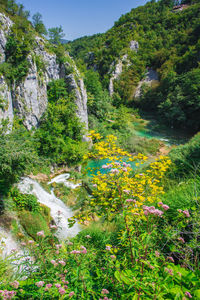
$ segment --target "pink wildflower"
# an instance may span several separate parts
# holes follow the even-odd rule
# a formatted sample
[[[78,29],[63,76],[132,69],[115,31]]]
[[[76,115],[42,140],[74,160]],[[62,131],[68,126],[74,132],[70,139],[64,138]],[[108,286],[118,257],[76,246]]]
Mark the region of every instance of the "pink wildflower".
[[[110,246],[106,246],[106,250],[109,251],[111,250],[111,247]]]
[[[67,244],[71,246],[72,244],[73,246],[73,243],[69,241]]]
[[[39,231],[41,232],[37,232],[37,236],[45,237],[44,232],[45,231]]]
[[[59,250],[57,250],[54,252],[58,255],[59,254]]]
[[[51,260],[51,263],[54,264],[57,262],[55,260]]]
[[[19,285],[19,282],[15,280],[14,282],[10,283],[10,285],[14,287],[16,289],[18,289]]]
[[[112,258],[110,259],[116,259],[116,256],[114,255],[109,256]]]
[[[57,249],[58,249],[62,248],[62,245],[61,244],[57,244],[55,245]]]
[[[37,287],[42,287],[44,285],[44,281],[40,281],[35,283]]]
[[[149,264],[149,268],[153,270],[155,267]]]
[[[127,168],[122,168],[123,173],[124,172],[127,172]]]
[[[131,191],[124,189],[126,190],[123,190],[124,193],[129,194],[130,192]]]
[[[185,294],[187,297],[192,298],[192,294],[191,296],[190,292],[186,291]]]
[[[103,170],[104,169],[107,169],[109,167],[106,165],[102,165]]]
[[[168,268],[165,268],[165,270],[168,274],[169,272],[169,275],[173,276],[173,270]]]
[[[180,209],[177,210],[179,211],[177,212],[182,213],[182,210]]]
[[[60,288],[61,286],[62,285],[58,283],[56,284],[55,285],[56,288]]]
[[[21,242],[22,247],[23,246],[26,246],[26,243],[25,242]]]
[[[106,289],[102,289],[101,293],[104,294],[109,294],[109,291]]]
[[[59,288],[59,293],[60,295],[64,295],[66,293],[65,289],[61,288]]]
[[[71,254],[80,254],[82,252],[78,250],[74,250],[69,253]]]
[[[111,173],[115,174],[119,174],[119,170],[115,168],[116,169],[111,169],[110,172]]]
[[[46,284],[46,289],[48,289],[52,287],[52,284]]]
[[[97,188],[97,184],[93,184],[93,187],[96,188]]]
[[[159,255],[161,254],[157,251],[155,251],[156,258],[157,257],[161,256]]]
[[[169,206],[165,204],[162,206],[164,210],[168,210],[169,208]]]
[[[180,237],[177,239],[183,243],[185,243],[185,240],[181,237]]]
[[[68,286],[66,285],[63,286],[65,287],[63,288],[68,289]]]
[[[57,229],[57,226],[55,225],[51,225],[50,223],[50,228],[53,229]]]
[[[127,199],[126,202],[135,202],[133,203],[137,202],[133,199]]]
[[[188,211],[189,210],[185,210],[181,212],[188,218],[190,217],[190,215]]]
[[[67,265],[66,264],[63,260],[61,260],[57,262],[63,266]]]
[[[33,244],[35,242],[33,240],[29,240],[28,242],[29,244]]]
[[[69,293],[69,297],[70,297],[74,296],[75,292],[73,291]]]
[[[162,206],[163,204],[163,202],[159,202],[158,205]]]
[[[174,261],[173,257],[169,256],[171,257],[168,257],[168,261],[169,260],[174,263]]]

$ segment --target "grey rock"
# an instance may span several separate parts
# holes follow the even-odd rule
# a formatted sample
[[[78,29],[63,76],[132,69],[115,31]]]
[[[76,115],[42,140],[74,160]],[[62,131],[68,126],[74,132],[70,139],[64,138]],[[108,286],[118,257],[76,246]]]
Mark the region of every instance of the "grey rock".
[[[30,67],[27,75],[22,82],[13,84],[9,89],[3,77],[0,78],[0,97],[4,99],[7,104],[2,110],[0,107],[0,120],[4,119],[8,117],[10,122],[12,123],[13,117],[13,106],[15,109],[16,113],[22,120],[27,129],[30,130],[34,127],[37,127],[40,120],[46,109],[48,104],[47,93],[47,86],[50,81],[62,78],[65,78],[66,85],[69,90],[75,94],[75,101],[77,108],[77,115],[84,124],[86,131],[88,128],[87,99],[87,95],[83,80],[80,75],[73,60],[69,56],[67,52],[66,55],[68,62],[63,65],[58,65],[55,53],[49,53],[45,46],[47,42],[43,37],[36,36],[32,51],[27,57]],[[0,55],[1,53],[0,63],[5,62],[5,48],[7,40],[7,36],[13,23],[10,19],[0,12]],[[43,63],[43,70],[37,70],[36,58],[41,60]]]
[[[13,24],[12,20],[8,17],[1,13],[0,14],[0,63],[4,62],[5,60],[5,49],[7,41],[7,36],[10,32],[11,28]]]
[[[151,86],[152,83],[159,80],[158,74],[155,70],[151,69],[148,69],[145,75],[145,78],[139,82],[139,83],[135,91],[134,96],[136,98],[140,97],[141,95],[142,88],[141,90],[141,88],[143,84],[147,84],[147,85]]]
[[[139,49],[139,43],[137,41],[133,40],[130,42],[130,49],[137,52]]]
[[[112,96],[114,92],[114,80],[117,80],[120,76],[123,70],[123,65],[125,62],[128,67],[130,65],[130,61],[128,60],[128,56],[126,53],[117,63],[115,67],[115,69],[112,73],[109,84],[109,92],[110,96]],[[112,69],[114,65],[114,62],[111,66]]]
[[[87,94],[86,90],[84,86],[84,83],[76,66],[72,60],[71,64],[68,63],[68,62],[63,65],[61,69],[60,76],[65,79],[66,84],[69,91],[74,93],[75,95],[75,103],[77,107],[76,111],[77,115],[84,124],[86,130],[88,130],[88,123],[87,102]],[[69,65],[73,71],[69,74]],[[86,139],[87,140],[85,136],[84,139]]]
[[[6,118],[9,122],[8,127],[8,132],[12,130],[12,124],[14,116],[12,100],[11,93],[9,88],[3,76],[1,76],[0,79],[0,125],[2,120],[6,120]]]

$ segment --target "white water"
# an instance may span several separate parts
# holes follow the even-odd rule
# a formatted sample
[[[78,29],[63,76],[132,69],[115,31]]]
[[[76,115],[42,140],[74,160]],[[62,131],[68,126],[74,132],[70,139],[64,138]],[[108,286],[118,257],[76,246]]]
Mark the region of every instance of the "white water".
[[[12,254],[13,250],[15,250],[19,253],[20,252],[20,248],[18,244],[15,240],[11,233],[10,232],[5,230],[4,228],[0,227],[0,253],[1,253],[3,258]]]
[[[71,228],[68,227],[68,218],[71,218],[73,215],[73,213],[70,208],[69,208],[58,198],[54,195],[53,191],[51,191],[51,194],[46,191],[41,187],[39,183],[34,180],[27,177],[22,179],[22,180],[18,185],[18,187],[22,193],[27,193],[35,195],[40,203],[45,205],[51,209],[50,213],[55,222],[58,227],[57,235],[60,240],[66,240],[67,238],[75,236],[80,230],[80,228],[78,224],[76,224]],[[61,182],[65,183],[68,178],[69,178],[69,174],[62,174],[62,176],[60,175],[54,178],[51,182]]]
[[[62,174],[57,176],[51,180],[48,184],[51,184],[55,182],[56,183],[62,183],[67,187],[73,189],[77,188],[77,187],[81,186],[80,182],[79,184],[75,184],[68,181],[68,180],[70,176],[70,174],[66,173],[64,174]]]

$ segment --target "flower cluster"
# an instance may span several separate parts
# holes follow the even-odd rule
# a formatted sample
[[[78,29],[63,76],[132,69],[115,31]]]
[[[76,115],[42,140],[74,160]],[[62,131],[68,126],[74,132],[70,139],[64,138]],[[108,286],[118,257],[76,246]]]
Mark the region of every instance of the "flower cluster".
[[[183,214],[184,215],[188,218],[190,217],[190,215],[188,211],[189,210],[184,210],[178,209],[178,212]]]
[[[69,253],[72,254],[86,254],[87,253],[87,249],[83,246],[79,247],[83,250],[73,250]]]
[[[15,297],[16,293],[16,291],[1,290],[0,291],[0,296],[4,299],[2,300],[9,299],[13,299],[11,298]]]
[[[146,216],[150,214],[151,215],[153,215],[161,217],[163,215],[163,211],[160,210],[155,208],[154,206],[150,206],[150,207],[144,205],[143,207],[144,211],[144,215]]]
[[[44,231],[39,231],[41,232],[37,232],[37,236],[44,237],[45,237]]]

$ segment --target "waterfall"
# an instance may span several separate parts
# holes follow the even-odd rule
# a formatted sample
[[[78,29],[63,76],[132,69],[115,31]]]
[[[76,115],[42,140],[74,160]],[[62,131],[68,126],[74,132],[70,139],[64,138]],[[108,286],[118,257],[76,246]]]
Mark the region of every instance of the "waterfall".
[[[14,238],[10,232],[5,230],[4,228],[0,227],[0,253],[1,253],[3,258],[10,255],[13,252],[17,251],[19,253],[21,250],[18,243],[16,242]]]
[[[55,222],[58,227],[57,236],[60,240],[66,240],[67,238],[75,236],[80,230],[80,226],[76,223],[72,228],[69,228],[68,223],[68,218],[72,218],[73,214],[72,210],[68,207],[58,198],[57,198],[54,193],[52,189],[50,194],[42,188],[40,184],[31,178],[25,177],[21,181],[18,185],[19,190],[23,193],[27,193],[35,195],[40,203],[45,205],[51,209],[51,216]],[[69,179],[69,174],[63,174],[56,177],[48,183],[50,184],[54,182],[63,182],[67,187],[75,188],[80,185],[75,185],[66,181]]]

